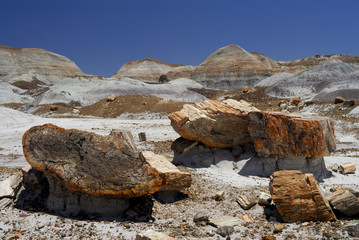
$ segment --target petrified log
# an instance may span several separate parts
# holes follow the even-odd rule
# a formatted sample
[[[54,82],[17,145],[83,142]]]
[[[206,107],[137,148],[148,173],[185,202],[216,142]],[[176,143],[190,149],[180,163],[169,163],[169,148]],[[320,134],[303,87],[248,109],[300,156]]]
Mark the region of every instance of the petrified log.
[[[333,124],[330,118],[315,116],[308,116],[297,114],[286,114],[274,112],[251,112],[249,115],[249,133],[253,139],[256,152],[261,156],[267,156],[271,154],[298,157],[304,157],[317,158],[323,156],[329,155],[329,153],[334,151],[336,146],[335,141]]]
[[[277,171],[272,175],[270,185],[270,191],[274,202],[282,218],[286,222],[294,222],[301,221],[299,222],[312,221],[327,221],[336,220],[335,216],[329,204],[323,196],[319,188],[315,179],[312,174],[307,174],[303,175],[300,171],[294,170],[285,170],[281,171]]]
[[[189,173],[182,172],[162,155],[156,154],[150,151],[143,151],[141,154],[142,157],[150,166],[158,171],[162,179],[162,183],[161,187],[158,191],[162,191],[173,190],[178,191],[182,190],[191,186],[192,179]]]
[[[191,140],[199,141],[210,147],[225,148],[231,148],[238,145],[244,145],[251,139],[248,132],[248,113],[251,111],[260,111],[244,100],[238,101],[230,99],[224,101],[208,100],[200,103],[190,104],[186,104],[181,111],[175,112],[168,116],[171,120],[171,124],[175,131],[180,134],[183,138]]]
[[[162,183],[162,179],[158,171],[147,164],[144,159],[139,157],[139,153],[134,145],[132,136],[130,132],[113,131],[107,136],[103,136],[83,131],[73,129],[69,130],[63,129],[51,124],[44,124],[46,125],[33,127],[26,132],[23,137],[23,149],[26,160],[36,169],[58,178],[65,187],[75,192],[86,193],[96,196],[124,198],[131,198],[156,192],[160,187]]]
[[[353,216],[359,213],[359,201],[355,196],[354,194],[347,190],[338,190],[334,192],[327,195],[326,198],[330,203],[333,207],[335,209],[348,216]]]
[[[356,172],[356,167],[354,163],[346,163],[348,164],[343,164],[338,167],[340,173],[343,174],[352,174]]]

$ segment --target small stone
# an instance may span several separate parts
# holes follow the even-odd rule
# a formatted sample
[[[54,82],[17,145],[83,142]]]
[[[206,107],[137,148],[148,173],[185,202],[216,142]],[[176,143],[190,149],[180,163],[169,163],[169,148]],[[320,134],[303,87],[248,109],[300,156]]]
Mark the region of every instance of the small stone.
[[[354,163],[346,163],[348,164],[343,164],[339,166],[339,172],[342,174],[354,174],[356,170],[356,167]]]
[[[7,207],[12,203],[12,199],[8,198],[4,198],[0,199],[0,209],[6,208]]]
[[[302,110],[305,105],[306,104],[302,101],[300,102],[299,102],[297,106],[298,106],[299,110]]]
[[[291,113],[296,112],[298,111],[298,107],[296,106],[290,105],[292,106],[288,106],[287,110]]]
[[[58,107],[54,105],[50,105],[50,111],[57,111],[58,109]]]
[[[282,101],[279,105],[279,106],[281,110],[282,111],[286,110],[288,106],[287,103],[283,102]]]
[[[274,226],[274,233],[279,233],[283,231],[284,227],[284,225],[280,223],[275,223]]]
[[[222,237],[226,237],[231,235],[232,233],[233,235],[234,230],[233,226],[223,226],[219,227],[216,231],[216,233],[222,236]]]
[[[207,224],[209,220],[208,215],[202,212],[197,212],[199,213],[196,213],[193,219],[194,222],[196,223],[200,223],[205,222]]]
[[[342,102],[346,101],[346,99],[342,97],[339,96],[334,99],[334,104],[344,103]]]
[[[148,230],[143,232],[142,232],[137,235],[135,239],[136,240],[174,240],[174,238],[168,236],[163,233],[156,232],[152,230]]]
[[[272,198],[270,194],[269,193],[261,192],[258,200],[258,204],[261,206],[270,206],[272,203]]]
[[[215,195],[214,197],[215,201],[223,201],[224,199],[224,191],[218,191]]]
[[[248,86],[245,87],[245,89],[244,87],[242,92],[244,93],[248,93],[250,91],[250,87]]]
[[[332,165],[331,168],[332,171],[337,172],[339,171],[339,165],[336,163]]]
[[[248,223],[252,223],[253,221],[252,217],[247,214],[243,214],[245,215],[240,215],[239,218],[245,222]]]
[[[3,197],[11,198],[15,198],[16,195],[18,191],[21,186],[22,179],[22,175],[21,173],[17,173],[2,181],[0,181],[0,198],[5,198]]]
[[[109,95],[107,98],[107,102],[111,102],[115,101],[116,97],[115,95]]]
[[[351,107],[355,105],[355,101],[353,100],[346,100],[343,102],[342,109]]]
[[[298,96],[294,97],[293,97],[291,101],[292,104],[297,106],[301,101],[301,98]]]
[[[80,110],[78,109],[74,109],[73,108],[72,113],[76,114],[80,114]]]
[[[262,240],[276,240],[276,237],[274,236],[268,235],[264,235],[266,236],[262,236]]]
[[[146,133],[145,132],[141,132],[137,135],[139,136],[139,141],[143,142],[147,140]]]
[[[254,199],[249,198],[245,195],[240,195],[237,199],[238,204],[245,210],[249,210],[251,208],[256,205],[256,201],[252,200]]]
[[[343,227],[343,230],[347,231],[350,236],[355,237],[359,237],[359,224],[349,224],[351,225],[347,225]]]
[[[231,216],[225,215],[224,216],[220,216],[209,218],[209,224],[216,227],[229,226],[236,226],[241,224],[241,222],[239,218]]]

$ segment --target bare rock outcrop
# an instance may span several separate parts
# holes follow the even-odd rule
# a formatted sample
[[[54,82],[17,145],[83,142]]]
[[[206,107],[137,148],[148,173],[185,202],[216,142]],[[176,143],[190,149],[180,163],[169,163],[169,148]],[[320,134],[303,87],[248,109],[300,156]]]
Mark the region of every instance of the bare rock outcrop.
[[[328,221],[337,220],[328,202],[323,196],[319,187],[315,179],[312,174],[304,174],[300,171],[292,170],[286,170],[282,171],[277,171],[272,175],[270,185],[270,191],[274,202],[283,220],[286,222],[323,221]]]
[[[155,59],[149,58],[144,59],[130,62],[123,65],[112,77],[119,79],[123,77],[127,77],[139,80],[142,80],[150,82],[158,82],[160,75],[166,75],[166,73],[177,67],[182,66],[178,64],[171,64],[160,61]]]
[[[229,99],[224,101],[207,100],[200,103],[190,104],[186,104],[181,111],[175,112],[169,115],[170,116],[172,128],[184,138],[201,142],[211,147],[224,148],[231,148],[237,145],[242,145],[248,142],[250,138],[248,131],[248,113],[252,111],[259,111],[246,101],[237,101]]]
[[[334,151],[336,146],[335,141],[333,123],[329,118],[325,117],[300,115],[269,112],[251,112],[249,115],[249,133],[253,139],[256,152],[261,156],[276,155],[300,157],[316,158],[329,155],[329,153]]]
[[[46,124],[42,126],[37,126],[30,129],[23,135],[23,147],[25,158],[34,168],[54,177],[59,179],[65,187],[75,192],[89,194],[97,197],[120,198],[131,198],[154,193],[160,189],[162,183],[162,179],[159,172],[147,164],[144,159],[140,158],[136,147],[133,143],[132,135],[128,132],[112,131],[110,135],[106,136],[101,136],[96,134],[73,129],[69,130],[63,129],[51,124]]]

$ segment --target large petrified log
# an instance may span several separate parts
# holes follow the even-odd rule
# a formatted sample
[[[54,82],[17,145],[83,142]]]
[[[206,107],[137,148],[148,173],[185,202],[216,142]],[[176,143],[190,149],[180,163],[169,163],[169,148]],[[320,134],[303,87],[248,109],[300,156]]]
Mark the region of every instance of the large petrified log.
[[[190,104],[186,104],[181,111],[175,112],[168,116],[171,120],[171,124],[175,131],[180,134],[184,138],[201,142],[210,147],[225,148],[231,148],[237,145],[245,145],[250,139],[248,131],[248,113],[252,111],[259,111],[248,102],[229,99],[224,101],[207,100],[200,103]]]
[[[284,170],[282,171],[277,171],[272,175],[270,185],[270,191],[274,202],[282,218],[285,222],[324,221],[336,220],[335,216],[329,204],[323,196],[319,188],[315,179],[312,174],[302,174],[302,172],[295,170]]]
[[[332,121],[326,117],[300,115],[298,114],[287,114],[272,112],[251,112],[249,115],[249,132],[254,141],[255,151],[261,156],[267,156],[272,154],[285,156],[317,158],[323,156],[329,155],[329,153],[334,151],[336,146],[335,143],[334,130]]]
[[[147,164],[144,159],[139,156],[139,153],[133,143],[132,135],[128,132],[113,131],[107,136],[103,136],[83,131],[73,129],[69,130],[63,129],[51,124],[44,124],[46,125],[33,127],[26,132],[23,137],[23,150],[27,161],[36,169],[58,178],[65,187],[73,191],[81,193],[87,193],[97,197],[122,198],[131,198],[153,193],[159,190],[162,183],[162,179],[158,171]]]

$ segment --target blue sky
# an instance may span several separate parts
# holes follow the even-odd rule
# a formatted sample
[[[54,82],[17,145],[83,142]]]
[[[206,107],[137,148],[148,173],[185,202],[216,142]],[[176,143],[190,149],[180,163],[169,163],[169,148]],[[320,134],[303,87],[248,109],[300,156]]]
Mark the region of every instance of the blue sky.
[[[217,49],[230,44],[236,44],[251,52],[260,52],[275,60],[292,60],[319,54],[344,54],[359,55],[359,1],[355,0],[250,0],[246,1],[236,0],[231,1],[191,0],[134,0],[128,1],[110,0],[0,0],[0,44],[19,48],[28,47],[39,47],[66,56],[75,62],[85,73],[108,76],[116,72],[124,63],[149,57],[158,59],[162,61],[187,65],[198,65]]]

